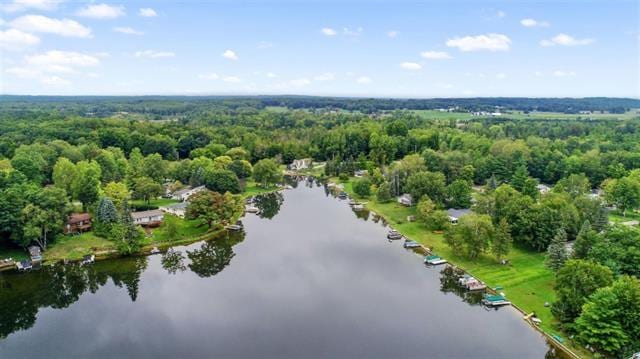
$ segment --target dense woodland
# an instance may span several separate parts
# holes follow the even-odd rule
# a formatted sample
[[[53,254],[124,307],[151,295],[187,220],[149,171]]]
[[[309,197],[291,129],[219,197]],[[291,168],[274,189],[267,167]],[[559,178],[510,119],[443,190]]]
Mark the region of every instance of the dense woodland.
[[[639,100],[598,98],[590,99],[457,99],[405,100],[292,97],[201,98],[109,98],[2,97],[0,112],[0,240],[6,246],[22,246],[37,243],[44,247],[61,233],[64,221],[74,203],[97,215],[100,222],[115,224],[103,230],[105,236],[132,239],[137,236],[128,224],[117,219],[128,217],[128,200],[160,197],[164,182],[206,186],[214,194],[196,200],[201,212],[192,215],[212,216],[210,224],[238,206],[230,194],[240,193],[247,179],[266,186],[279,180],[279,166],[303,157],[326,163],[323,176],[349,178],[355,170],[367,170],[369,175],[353,183],[356,192],[385,203],[406,192],[417,201],[417,217],[431,230],[444,230],[447,244],[471,258],[490,253],[498,260],[508,256],[511,245],[546,254],[549,268],[555,272],[557,300],[552,311],[567,332],[575,334],[580,342],[606,355],[621,356],[640,349],[640,233],[637,226],[610,225],[610,215],[634,220],[640,207],[640,120],[517,120],[507,118],[480,118],[469,121],[426,119],[404,109],[428,109],[455,106],[472,112],[497,108],[573,113],[584,110],[618,112],[640,107]],[[449,225],[446,208],[474,208],[456,227]],[[285,106],[299,110],[271,111],[266,106]],[[135,251],[132,241],[125,241],[124,251]],[[206,214],[206,208],[219,206],[219,212]],[[546,184],[551,190],[540,192],[540,184]]]

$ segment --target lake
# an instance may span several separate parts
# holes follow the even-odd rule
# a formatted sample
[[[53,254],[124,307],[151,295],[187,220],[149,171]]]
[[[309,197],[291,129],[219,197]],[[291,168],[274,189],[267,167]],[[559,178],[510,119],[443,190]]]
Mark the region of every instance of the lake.
[[[477,297],[466,294],[451,284],[451,279],[441,273],[443,267],[426,267],[418,255],[402,247],[402,241],[388,242],[384,224],[365,211],[356,213],[343,201],[331,196],[325,187],[302,180],[294,189],[261,197],[258,202],[261,215],[247,214],[242,220],[245,233],[232,233],[210,241],[177,248],[164,255],[109,260],[86,266],[55,266],[26,274],[0,273],[0,358],[219,358],[535,358],[543,358],[550,348],[543,337],[523,321],[520,314],[510,306],[491,311],[477,304]]]

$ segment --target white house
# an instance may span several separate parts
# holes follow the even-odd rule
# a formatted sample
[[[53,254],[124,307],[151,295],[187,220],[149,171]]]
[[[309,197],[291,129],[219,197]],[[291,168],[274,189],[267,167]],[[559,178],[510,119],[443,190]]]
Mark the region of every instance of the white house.
[[[164,219],[164,215],[162,211],[158,210],[147,210],[149,211],[132,212],[131,216],[134,222],[134,224],[143,226],[147,227],[152,227],[160,225]]]
[[[541,194],[545,194],[549,192],[550,192],[551,188],[548,186],[544,184],[538,184],[536,187]]]
[[[397,199],[398,203],[399,203],[405,206],[411,206],[413,205],[412,196],[409,194],[405,193]]]
[[[187,200],[182,202],[173,204],[165,206],[163,206],[159,208],[162,212],[174,215],[181,218],[184,218],[186,213],[186,209],[188,204]]]
[[[312,161],[309,157],[304,159],[296,159],[289,165],[289,169],[292,170],[301,170],[309,168],[311,165]]]
[[[193,188],[189,186],[173,193],[171,198],[177,200],[181,201],[185,201],[189,199],[189,197],[190,197],[196,193],[206,190],[206,186],[200,186]]]

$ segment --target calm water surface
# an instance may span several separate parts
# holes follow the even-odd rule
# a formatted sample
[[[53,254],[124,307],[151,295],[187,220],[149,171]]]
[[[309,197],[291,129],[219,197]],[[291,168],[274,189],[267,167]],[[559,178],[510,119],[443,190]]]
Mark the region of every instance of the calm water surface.
[[[324,188],[302,182],[295,189],[261,198],[262,216],[250,215],[243,219],[246,233],[178,248],[169,254],[107,261],[81,268],[74,266],[49,268],[27,274],[0,274],[0,358],[254,358],[544,358],[549,348],[544,339],[524,322],[513,308],[488,311],[474,303],[478,299],[449,288],[450,280],[441,274],[441,268],[426,268],[418,256],[402,248],[401,241],[387,242],[385,226],[368,218],[368,213],[354,213],[345,202],[328,195]]]

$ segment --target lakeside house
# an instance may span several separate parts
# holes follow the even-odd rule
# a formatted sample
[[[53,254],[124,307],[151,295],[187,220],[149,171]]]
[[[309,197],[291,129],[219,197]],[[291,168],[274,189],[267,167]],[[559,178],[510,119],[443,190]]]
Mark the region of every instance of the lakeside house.
[[[207,188],[203,185],[204,186],[193,187],[189,186],[177,191],[173,192],[171,198],[175,200],[183,201],[187,201],[191,196],[206,189]]]
[[[354,172],[354,176],[357,177],[363,177],[369,174],[367,170],[357,170],[355,171]]]
[[[79,234],[91,230],[92,224],[92,216],[88,213],[72,213],[68,218],[63,231],[65,235],[72,234]]]
[[[134,224],[143,226],[144,227],[154,227],[158,226],[163,222],[164,216],[163,212],[157,209],[155,210],[151,210],[135,212],[131,213],[131,216],[134,222]]]
[[[292,170],[296,171],[306,169],[310,167],[312,162],[313,161],[309,158],[304,158],[306,159],[296,159],[288,166],[290,170]]]
[[[471,209],[456,209],[452,208],[445,211],[448,213],[450,222],[453,226],[454,225],[458,224],[460,218],[461,218],[471,213]]]
[[[160,207],[159,210],[165,213],[171,214],[181,218],[184,218],[186,214],[186,209],[188,205],[189,201],[186,201],[182,202]]]
[[[407,193],[406,193],[398,197],[397,201],[401,204],[408,207],[413,205],[413,200],[411,195]]]

